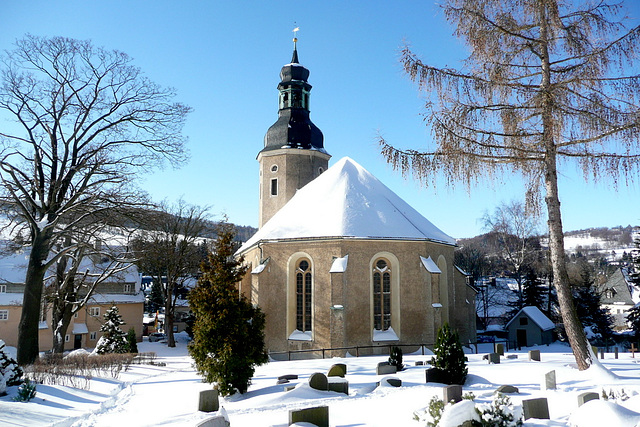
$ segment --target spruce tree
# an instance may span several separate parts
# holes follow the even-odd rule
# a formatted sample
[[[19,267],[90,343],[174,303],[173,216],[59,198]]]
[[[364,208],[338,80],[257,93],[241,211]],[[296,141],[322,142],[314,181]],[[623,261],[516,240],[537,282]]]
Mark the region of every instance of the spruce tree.
[[[523,285],[523,302],[524,306],[533,306],[538,307],[541,311],[545,312],[544,302],[543,289],[539,284],[539,280],[536,273],[533,269],[529,269],[526,275],[526,279]]]
[[[128,330],[126,340],[127,338],[127,342],[128,352],[131,353],[138,353],[137,342],[137,338],[136,333],[134,328],[133,327]]]
[[[126,338],[126,333],[119,327],[124,324],[117,306],[113,306],[105,312],[104,317],[105,321],[100,330],[103,334],[96,346],[95,352],[99,354],[114,353],[126,353],[128,350],[128,344]]]
[[[468,360],[465,355],[457,332],[450,329],[447,322],[439,329],[434,348],[434,356],[429,363],[434,367],[442,371],[443,377],[448,384],[457,384],[464,385],[468,371],[466,364]]]
[[[0,340],[0,396],[6,395],[6,387],[16,385],[22,383],[23,370],[18,365],[15,359],[14,359],[7,354],[4,349],[5,345],[4,341]]]
[[[189,294],[188,299],[195,318],[193,329],[193,340],[189,346],[189,353],[194,359],[197,371],[210,383],[216,383],[220,394],[224,396],[233,394],[237,391],[244,394],[247,390],[256,367],[268,361],[264,340],[264,332],[265,316],[258,307],[254,307],[244,295],[239,293],[237,284],[246,272],[242,257],[234,258],[234,226],[224,222],[219,224],[218,235],[213,249],[208,255],[208,260],[201,265],[202,275],[197,285]]]

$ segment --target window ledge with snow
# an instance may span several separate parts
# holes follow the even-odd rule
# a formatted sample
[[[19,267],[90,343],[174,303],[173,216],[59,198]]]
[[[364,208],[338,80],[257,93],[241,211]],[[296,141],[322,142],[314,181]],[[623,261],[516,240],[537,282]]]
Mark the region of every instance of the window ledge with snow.
[[[290,340],[297,341],[311,341],[313,340],[311,331],[305,331],[307,332],[300,331],[296,329],[289,337],[288,339]]]
[[[391,327],[386,330],[380,330],[374,329],[373,332],[373,341],[399,341],[399,338],[395,332],[392,327]]]

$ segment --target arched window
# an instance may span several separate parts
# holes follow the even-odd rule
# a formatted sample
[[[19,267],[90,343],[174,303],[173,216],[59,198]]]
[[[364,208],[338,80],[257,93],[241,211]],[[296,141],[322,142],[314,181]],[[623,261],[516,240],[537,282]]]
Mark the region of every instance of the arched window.
[[[384,259],[379,259],[374,263],[373,276],[373,295],[374,329],[379,330],[387,330],[391,325],[391,277],[392,273],[389,262]]]
[[[305,259],[301,259],[297,264],[296,269],[296,329],[303,332],[307,332],[311,331],[312,323],[312,274],[309,261]]]

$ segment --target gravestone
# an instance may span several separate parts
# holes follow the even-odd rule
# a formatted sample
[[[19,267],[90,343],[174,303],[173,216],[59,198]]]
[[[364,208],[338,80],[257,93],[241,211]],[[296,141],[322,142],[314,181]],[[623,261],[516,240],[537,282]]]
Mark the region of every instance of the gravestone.
[[[425,370],[426,378],[426,382],[429,383],[438,383],[447,384],[447,380],[445,372],[440,369],[436,368],[430,368]]]
[[[278,381],[285,380],[289,381],[290,380],[298,379],[298,375],[294,374],[286,374],[288,375],[283,375],[278,377]]]
[[[300,422],[300,423],[305,422],[313,424],[319,427],[329,427],[329,410],[328,406],[321,406],[315,407],[297,410],[289,410],[289,425]]]
[[[550,371],[545,374],[543,382],[541,384],[541,390],[552,390],[556,389],[556,374],[555,370],[551,370],[553,371]]]
[[[536,398],[532,399],[523,400],[522,403],[524,415],[524,419],[526,420],[530,418],[543,419],[550,419],[549,414],[548,403],[546,398]]]
[[[332,377],[336,376],[344,378],[347,372],[347,368],[346,364],[338,363],[340,364],[335,364],[331,366],[329,370],[327,375],[328,377]]]
[[[455,403],[462,401],[462,385],[448,385],[443,388],[443,400],[446,404],[452,401]]]
[[[500,364],[500,354],[496,353],[490,353],[488,356],[488,363],[491,364]]]
[[[346,379],[339,377],[328,377],[328,390],[331,391],[347,394],[349,394],[349,383]]]
[[[493,393],[511,394],[515,393],[519,393],[519,389],[517,387],[510,385],[502,385]]]
[[[230,425],[229,421],[222,415],[218,415],[213,417],[207,418],[199,422],[195,427],[229,427]]]
[[[284,391],[287,392],[292,390],[296,388],[296,385],[287,385],[284,387]]]
[[[277,381],[277,385],[288,383],[289,383],[289,380],[284,378],[282,379],[278,379]]]
[[[379,375],[383,375],[394,374],[398,371],[397,370],[396,366],[392,365],[388,362],[379,362],[376,368],[376,374]]]
[[[424,362],[422,361],[416,361],[415,364],[415,366],[423,366],[424,364]]]
[[[500,343],[495,343],[495,347],[494,351],[501,356],[504,356],[504,344]]]
[[[204,412],[214,412],[219,410],[219,404],[218,391],[214,389],[209,390],[204,390],[199,393],[199,399],[198,410]]]
[[[327,391],[328,389],[328,380],[326,376],[322,373],[313,373],[309,378],[309,384],[311,388],[318,390]]]
[[[578,405],[579,407],[583,405],[585,403],[592,400],[596,400],[599,399],[599,394],[594,392],[585,392],[578,395]]]
[[[531,350],[528,352],[529,360],[530,361],[540,361],[540,350]]]
[[[394,387],[401,387],[402,383],[402,382],[399,378],[395,377],[385,377],[376,383],[377,388],[378,387],[384,382]]]
[[[516,354],[510,354],[505,357],[508,359],[518,359],[518,355]]]

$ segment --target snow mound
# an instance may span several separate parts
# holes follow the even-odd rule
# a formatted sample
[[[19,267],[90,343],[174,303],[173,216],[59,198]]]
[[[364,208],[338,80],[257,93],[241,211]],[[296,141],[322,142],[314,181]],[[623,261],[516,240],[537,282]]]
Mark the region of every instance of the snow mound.
[[[598,400],[593,400],[586,403],[570,415],[569,422],[572,427],[600,427],[605,425],[620,427],[633,427],[640,426],[640,414],[610,401]]]
[[[452,405],[446,405],[438,425],[440,427],[457,427],[461,425],[466,421],[473,420],[481,423],[480,415],[475,411],[475,403],[471,400],[464,400]]]

